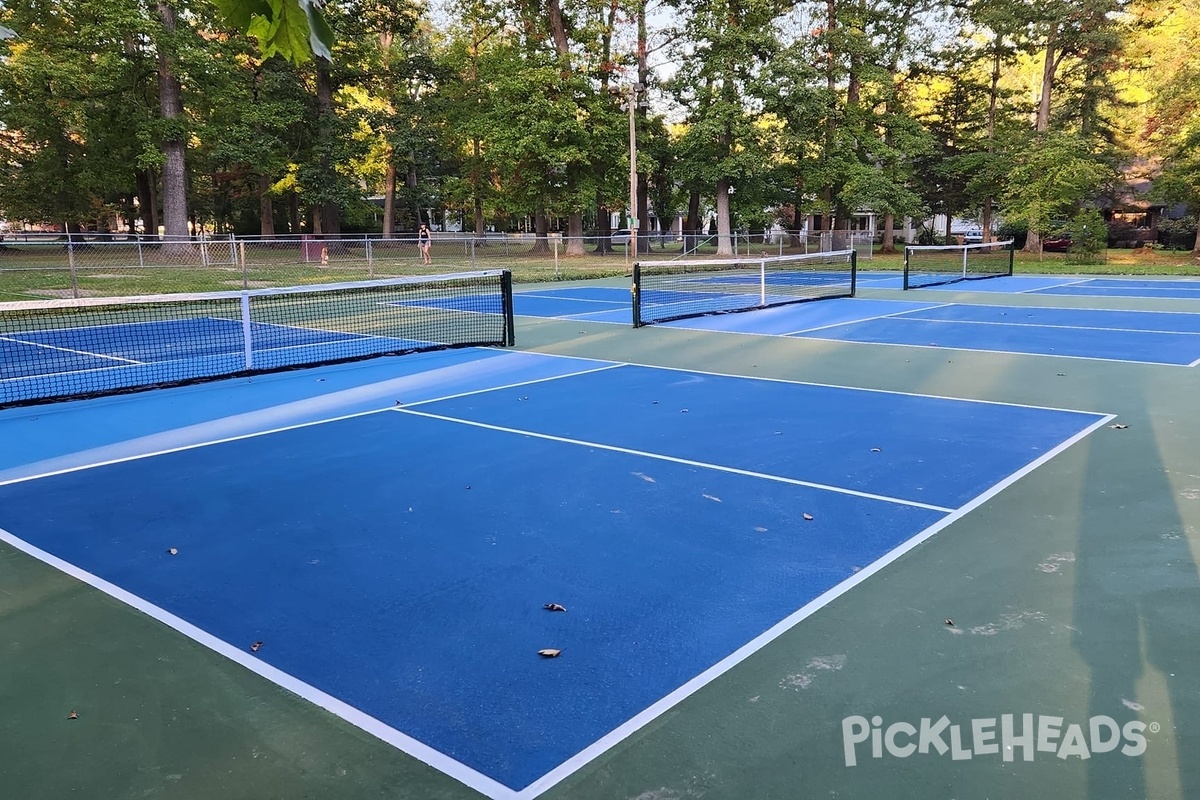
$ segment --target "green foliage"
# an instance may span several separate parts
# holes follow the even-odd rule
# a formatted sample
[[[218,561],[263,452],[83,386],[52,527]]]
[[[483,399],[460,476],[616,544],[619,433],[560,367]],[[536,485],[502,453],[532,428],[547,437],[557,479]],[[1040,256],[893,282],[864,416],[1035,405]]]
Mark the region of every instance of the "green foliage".
[[[1072,219],[1068,230],[1071,238],[1071,244],[1067,257],[1069,263],[1084,265],[1102,263],[1107,244],[1108,230],[1104,220],[1099,211],[1094,208],[1085,208],[1078,211]]]
[[[1108,163],[1093,152],[1086,140],[1079,136],[1060,133],[1050,133],[1038,140],[1028,149],[1018,155],[1010,176],[1010,183],[1005,196],[1006,219],[1023,221],[1030,231],[1045,234],[1051,232],[1055,221],[1072,217],[1083,204],[1097,195],[1115,178]]]
[[[264,58],[278,55],[297,64],[302,64],[314,55],[328,60],[332,57],[331,50],[334,40],[333,31],[321,12],[318,0],[213,0],[226,24],[251,36],[258,42]]]

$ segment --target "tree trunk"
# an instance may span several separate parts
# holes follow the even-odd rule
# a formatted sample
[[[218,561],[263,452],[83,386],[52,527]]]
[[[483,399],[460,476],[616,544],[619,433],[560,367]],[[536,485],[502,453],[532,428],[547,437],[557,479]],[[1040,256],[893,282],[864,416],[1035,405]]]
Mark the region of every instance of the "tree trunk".
[[[549,221],[543,206],[539,208],[534,216],[535,242],[534,247],[530,250],[531,254],[548,254],[550,250],[548,239],[549,227]]]
[[[734,253],[731,236],[729,197],[730,181],[726,178],[719,178],[716,184],[716,204],[718,243],[717,256],[733,257]]]
[[[324,137],[333,136],[336,122],[329,62],[319,56],[316,60],[316,89],[318,104],[318,123]],[[326,199],[318,207],[321,235],[336,235],[341,233],[341,222],[340,209],[336,203]],[[332,181],[336,180],[335,167],[329,160],[328,155],[321,155],[321,170],[326,180]],[[322,148],[326,153],[329,148]]]
[[[158,44],[158,83],[160,112],[167,125],[168,132],[162,144],[164,159],[162,178],[163,182],[163,223],[167,240],[183,243],[185,248],[189,239],[185,153],[186,144],[182,129],[182,107],[180,82],[174,72],[174,48],[172,40],[176,30],[176,11],[165,2],[158,2],[156,7],[165,34]]]
[[[1194,244],[1193,254],[1196,258],[1200,258],[1200,215],[1198,215],[1197,233],[1196,238]]]
[[[383,238],[392,238],[395,228],[395,207],[396,171],[391,148],[388,148],[388,159],[385,177],[384,216],[383,217]]]
[[[583,219],[582,212],[572,212],[568,218],[567,240],[565,250],[565,256],[581,256],[585,255],[583,235]]]
[[[1058,28],[1057,23],[1052,23],[1048,34],[1043,69],[1042,84],[1035,125],[1035,130],[1039,136],[1048,130],[1052,93],[1057,65],[1056,55],[1057,35]],[[1042,232],[1031,224],[1027,236],[1027,240],[1024,250],[1030,253],[1040,255],[1042,251]]]
[[[156,201],[154,189],[154,176],[152,170],[140,170],[136,175],[137,184],[138,206],[139,215],[142,223],[142,233],[146,236],[157,236],[157,222]]]
[[[289,194],[288,212],[290,233],[295,234],[301,233],[301,229],[298,194],[293,189]]]
[[[884,227],[882,239],[882,246],[881,253],[891,254],[896,252],[894,241],[894,227],[895,219],[893,213],[887,213],[884,217]]]
[[[689,192],[689,201],[684,236],[684,254],[694,251],[698,246],[702,233],[700,229],[701,222],[700,217],[700,192],[694,189]]]
[[[258,180],[260,224],[260,232],[263,237],[275,237],[275,232],[273,200],[270,193],[271,182],[269,176],[261,175]]]

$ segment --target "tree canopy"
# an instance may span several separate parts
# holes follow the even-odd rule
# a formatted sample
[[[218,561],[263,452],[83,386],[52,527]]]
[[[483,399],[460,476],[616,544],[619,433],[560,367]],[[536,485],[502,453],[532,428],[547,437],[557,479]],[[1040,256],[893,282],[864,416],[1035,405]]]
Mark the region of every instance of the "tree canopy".
[[[770,227],[840,229],[869,212],[879,217],[887,245],[903,219],[973,218],[990,231],[999,219],[1025,227],[1033,248],[1089,209],[1109,209],[1136,179],[1154,188],[1136,201],[1181,204],[1194,216],[1200,209],[1200,69],[1193,54],[1200,0],[1060,0],[1034,6],[1015,0],[808,0],[798,3],[773,0],[447,0],[441,7],[403,0],[11,0],[0,7],[0,217],[37,223],[179,235],[200,230],[271,234],[412,230],[422,221],[474,230],[524,228],[543,235],[555,225],[577,239],[588,229],[606,235],[623,212],[647,230],[652,214],[663,227],[684,214],[683,228],[698,229],[710,219],[723,249],[735,229]],[[638,137],[637,195],[630,199],[629,119]]]

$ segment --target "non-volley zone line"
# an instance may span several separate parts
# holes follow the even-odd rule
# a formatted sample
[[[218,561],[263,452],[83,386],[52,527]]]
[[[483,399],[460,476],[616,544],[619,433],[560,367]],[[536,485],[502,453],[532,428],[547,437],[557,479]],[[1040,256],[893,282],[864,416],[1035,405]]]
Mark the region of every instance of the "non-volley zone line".
[[[99,587],[158,618],[493,798],[530,798],[546,790],[961,515],[1044,463],[1108,420],[1107,416],[623,366],[428,403],[437,411],[363,415],[0,487],[0,521],[22,545],[105,583]],[[708,430],[721,459],[775,464],[774,475],[834,460],[833,473],[874,472],[882,482],[953,498],[936,510],[758,478],[739,471],[700,470],[682,460],[649,458],[626,447],[580,446],[544,429],[588,431],[587,443],[611,444],[622,431],[667,452],[695,446],[695,429]],[[174,476],[210,475],[205,495],[236,496],[238,475],[216,467],[232,461],[255,473],[263,490],[252,504],[198,506],[191,515],[162,516],[153,509],[185,506],[194,482]],[[516,458],[563,497],[588,501],[547,503],[542,493],[513,491],[502,467]],[[847,422],[845,436],[814,436],[809,421],[820,412]],[[644,670],[638,649],[645,640],[660,643],[656,670]],[[587,616],[545,614],[539,606],[552,598]],[[671,614],[644,614],[661,603],[662,585],[672,586]],[[541,663],[533,651],[553,641],[563,658]],[[265,586],[253,575],[286,571],[294,580]],[[927,426],[936,419],[948,435],[931,443]],[[727,401],[738,396],[762,412],[751,415]],[[162,555],[164,535],[180,550],[180,558]],[[292,531],[287,548],[277,546],[280,524]],[[43,508],[53,506],[70,518],[48,520]],[[266,645],[252,656],[244,643],[259,640]],[[106,534],[106,524],[120,525],[122,537]]]

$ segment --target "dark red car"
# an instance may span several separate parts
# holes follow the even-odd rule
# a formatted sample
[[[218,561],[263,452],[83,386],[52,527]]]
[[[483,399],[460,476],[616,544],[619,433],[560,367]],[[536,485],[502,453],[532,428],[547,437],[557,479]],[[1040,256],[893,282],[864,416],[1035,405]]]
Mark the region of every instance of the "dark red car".
[[[1043,240],[1042,246],[1043,252],[1066,252],[1070,249],[1072,242],[1071,237],[1063,235],[1064,236],[1050,236]]]

